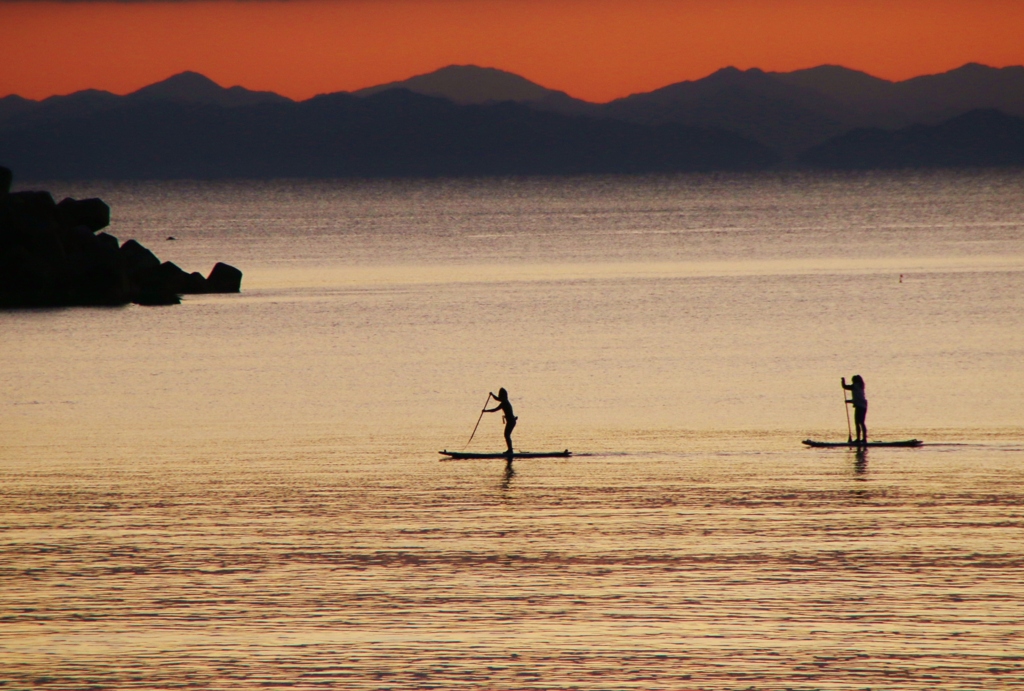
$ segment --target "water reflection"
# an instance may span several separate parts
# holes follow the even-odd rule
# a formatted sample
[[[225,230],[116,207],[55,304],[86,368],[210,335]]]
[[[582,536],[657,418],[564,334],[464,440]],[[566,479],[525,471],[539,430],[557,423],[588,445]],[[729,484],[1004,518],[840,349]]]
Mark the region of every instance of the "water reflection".
[[[94,688],[167,688],[187,677],[194,688],[310,687],[309,679],[344,689],[524,688],[633,689],[660,688],[890,688],[897,673],[903,688],[977,689],[977,679],[1019,674],[1019,661],[1001,651],[1020,648],[1021,552],[1016,541],[1024,481],[1019,463],[983,446],[881,450],[868,484],[848,485],[866,454],[751,453],[623,454],[562,462],[524,461],[524,475],[512,492],[518,469],[511,464],[422,462],[422,453],[349,455],[340,464],[308,443],[291,447],[304,461],[281,467],[282,447],[247,450],[211,463],[207,443],[186,457],[164,447],[144,464],[82,463],[81,452],[62,461],[52,447],[23,464],[1,455],[5,619],[0,631],[3,677],[12,688],[52,687],[76,691]],[[622,448],[624,439],[608,437],[603,446]]]
[[[507,460],[500,486],[501,492],[508,492],[511,488],[512,479],[515,477],[515,472],[512,459],[511,458]]]
[[[867,463],[868,453],[867,447],[857,447],[855,451],[855,461],[854,470],[858,480],[867,480],[866,475],[868,467]]]
[[[195,297],[179,308],[0,312],[0,594],[0,657],[5,688],[230,688],[330,686],[348,689],[521,688],[992,688],[1020,675],[1020,626],[1023,384],[1018,345],[1024,329],[1020,173],[858,177],[449,182],[253,186],[139,187],[134,200],[76,186],[57,195],[107,197],[119,214],[114,234],[148,243],[175,234],[167,259],[189,267],[223,256],[247,271],[242,295]],[[464,439],[466,401],[499,376],[516,390],[527,448],[585,447],[600,457],[525,464],[521,480],[511,464],[423,462],[437,440]],[[866,450],[806,452],[795,430],[836,430],[838,396],[822,383],[850,361],[864,362],[879,401],[900,401],[876,435],[898,438],[945,426],[939,439],[971,445],[881,450],[868,479]],[[500,332],[501,358],[484,346]],[[897,290],[893,271],[916,276]],[[750,396],[751,385],[787,396]],[[753,424],[778,432],[736,433]]]

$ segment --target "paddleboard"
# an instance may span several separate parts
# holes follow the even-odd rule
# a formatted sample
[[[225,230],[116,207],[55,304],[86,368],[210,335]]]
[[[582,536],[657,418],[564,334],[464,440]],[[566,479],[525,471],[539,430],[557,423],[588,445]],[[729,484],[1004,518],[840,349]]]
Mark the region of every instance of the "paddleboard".
[[[918,447],[923,445],[922,441],[915,439],[896,441],[871,441],[864,443],[854,441],[842,442],[833,442],[819,441],[807,439],[802,442],[805,445],[817,448],[846,447],[850,448],[877,447]]]
[[[480,453],[458,452],[451,452],[444,450],[438,453],[449,458],[441,460],[489,459],[519,459],[542,458],[565,457],[571,456],[571,452],[567,449],[562,451],[548,452],[515,452],[510,456],[506,453]]]

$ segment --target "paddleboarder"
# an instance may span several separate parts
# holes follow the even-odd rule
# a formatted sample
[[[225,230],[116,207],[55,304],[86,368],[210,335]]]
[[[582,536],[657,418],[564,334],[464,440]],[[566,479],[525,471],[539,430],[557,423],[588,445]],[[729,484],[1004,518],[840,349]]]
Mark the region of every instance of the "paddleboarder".
[[[845,377],[841,377],[842,388],[851,392],[851,399],[846,403],[853,403],[855,415],[856,443],[868,443],[867,430],[865,421],[867,412],[868,404],[865,394],[865,384],[863,378],[859,375],[854,375],[849,386],[846,382]]]
[[[513,413],[513,409],[509,401],[507,392],[505,388],[500,388],[497,396],[491,391],[489,395],[499,404],[491,409],[485,408],[483,412],[487,413],[501,411],[503,414],[503,421],[505,425],[504,434],[507,446],[507,453],[510,457],[513,453],[513,448],[511,436],[513,430],[516,425],[517,418]]]

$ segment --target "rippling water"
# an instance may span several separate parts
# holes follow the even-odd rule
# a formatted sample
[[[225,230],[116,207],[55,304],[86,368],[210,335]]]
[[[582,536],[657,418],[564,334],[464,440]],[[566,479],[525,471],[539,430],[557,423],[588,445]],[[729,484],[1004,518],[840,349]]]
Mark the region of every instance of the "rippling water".
[[[112,234],[140,241],[192,272],[224,259],[246,271],[241,296],[191,296],[179,307],[0,312],[0,680],[9,688],[296,688],[863,689],[1024,689],[1024,466],[1024,174],[1004,172],[824,176],[736,176],[376,182],[50,184],[56,195],[103,196],[113,208]],[[573,449],[568,460],[438,462],[437,449],[462,449],[488,391],[507,386],[519,417],[515,443],[525,449]],[[806,437],[842,439],[846,421],[837,379],[858,372],[867,380],[872,437],[926,439],[921,449],[808,450],[798,443]],[[486,415],[470,450],[501,449],[500,421]]]

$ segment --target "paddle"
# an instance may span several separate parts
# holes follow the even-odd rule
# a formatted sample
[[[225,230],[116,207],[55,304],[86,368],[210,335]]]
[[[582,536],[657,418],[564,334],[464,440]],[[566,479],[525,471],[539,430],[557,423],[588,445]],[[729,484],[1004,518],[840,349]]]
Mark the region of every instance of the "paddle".
[[[842,378],[841,382],[843,387],[842,391],[844,399],[844,408],[846,415],[848,426],[848,443],[852,443],[852,431],[850,422],[849,411],[849,405],[850,401],[846,399],[845,378]]]
[[[471,442],[477,430],[483,415],[487,408],[487,404],[490,400],[491,394],[489,393],[479,417],[468,441],[465,448],[468,448],[468,446]]]

